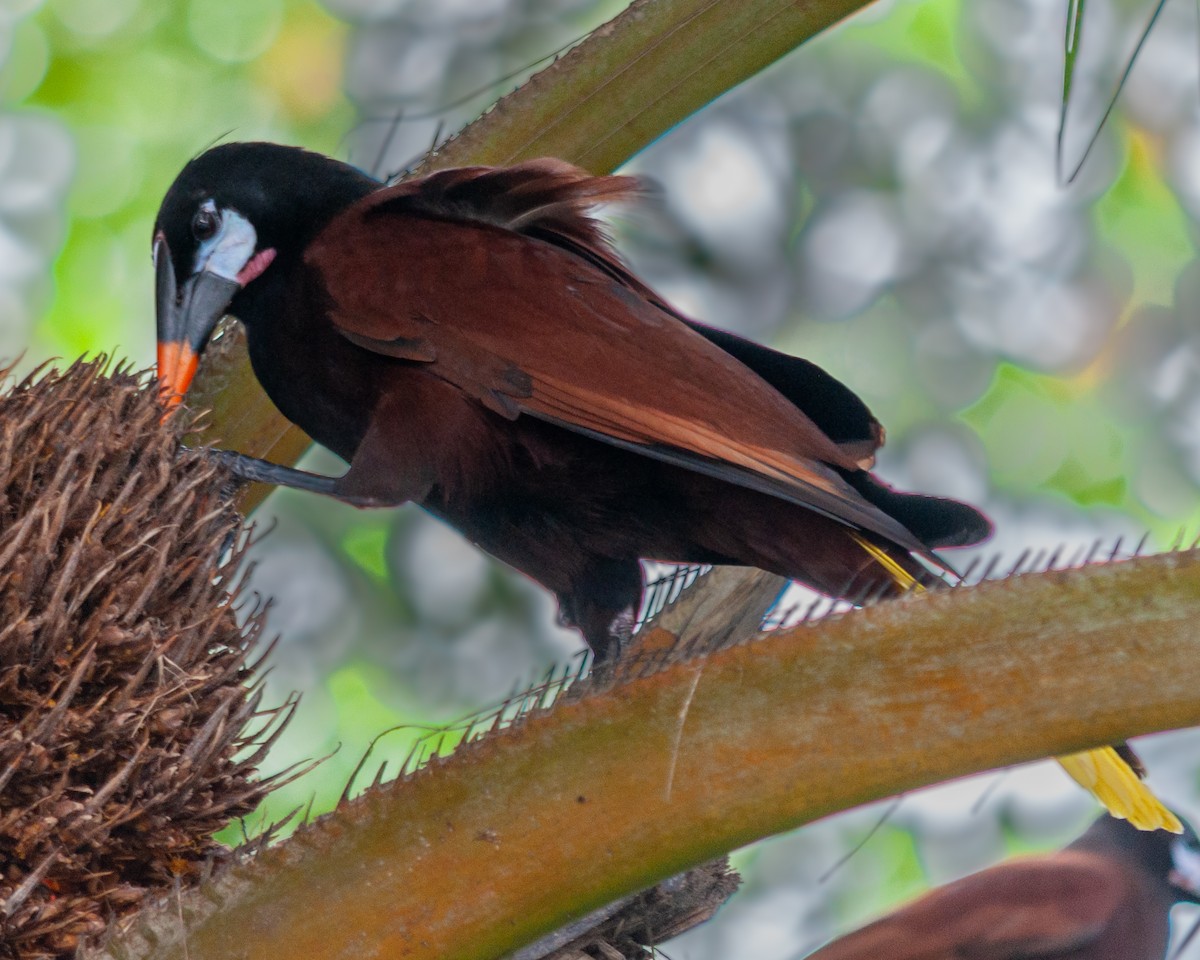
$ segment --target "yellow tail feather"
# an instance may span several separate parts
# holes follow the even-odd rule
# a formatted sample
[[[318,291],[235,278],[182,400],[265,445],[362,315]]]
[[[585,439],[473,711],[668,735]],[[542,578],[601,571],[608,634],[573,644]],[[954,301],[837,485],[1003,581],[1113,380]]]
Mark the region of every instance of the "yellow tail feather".
[[[1091,792],[1114,817],[1127,820],[1140,830],[1163,829],[1177,834],[1183,832],[1182,824],[1176,816],[1162,804],[1146,785],[1112,747],[1104,747],[1056,758],[1065,771],[1082,786]]]
[[[904,567],[883,549],[875,544],[856,534],[851,533],[852,538],[890,575],[895,583],[904,590],[923,590],[924,588]]]
[[[1182,823],[1161,802],[1112,747],[1109,746],[1056,758],[1065,771],[1082,786],[1094,795],[1113,817],[1127,820],[1140,830],[1164,829],[1174,833],[1182,833]],[[882,548],[855,534],[851,534],[863,549],[883,568],[902,589],[920,591],[926,589],[916,579]]]

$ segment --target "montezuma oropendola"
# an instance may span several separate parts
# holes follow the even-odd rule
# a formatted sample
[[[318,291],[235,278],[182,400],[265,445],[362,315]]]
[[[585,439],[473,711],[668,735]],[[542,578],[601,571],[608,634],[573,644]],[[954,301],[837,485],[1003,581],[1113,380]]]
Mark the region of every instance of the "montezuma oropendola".
[[[1178,837],[1161,831],[1142,832],[1123,821],[1104,815],[1073,843],[1057,853],[1013,859],[940,887],[898,910],[832,942],[810,955],[808,960],[1114,960],[1163,960],[1168,945],[1170,909],[1177,903],[1200,903],[1200,841],[1189,826]]]
[[[283,414],[350,464],[341,478],[317,476],[223,450],[218,455],[242,477],[320,492],[363,506],[416,502],[490,553],[556,592],[562,611],[600,658],[610,654],[615,625],[632,623],[642,593],[641,559],[753,566],[798,580],[832,596],[855,597],[941,582],[919,558],[940,566],[933,549],[977,543],[991,532],[987,518],[966,503],[893,491],[869,472],[884,430],[854,393],[817,367],[684,317],[627,270],[588,211],[596,203],[629,198],[638,186],[630,177],[594,177],[562,161],[541,159],[506,168],[454,168],[387,187],[343,163],[300,149],[262,142],[216,146],[187,164],[165,196],[154,230],[160,378],[169,403],[185,394],[215,323],[228,311],[244,323],[254,374]],[[1137,812],[1137,778],[1110,752],[1083,755],[1122,799],[1115,807],[1151,827],[1156,821]]]

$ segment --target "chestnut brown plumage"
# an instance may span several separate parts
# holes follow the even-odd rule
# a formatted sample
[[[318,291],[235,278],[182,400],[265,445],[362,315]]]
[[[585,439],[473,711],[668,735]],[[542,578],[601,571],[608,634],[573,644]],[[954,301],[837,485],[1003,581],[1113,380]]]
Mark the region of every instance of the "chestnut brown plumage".
[[[1178,902],[1200,903],[1200,844],[1190,827],[1177,837],[1162,831],[1142,832],[1120,820],[1105,816],[1096,821],[1080,839],[1055,854],[1013,860],[945,885],[893,913],[831,943],[811,955],[810,960],[1028,960],[1164,960],[1168,943],[1170,909]]]
[[[755,566],[839,597],[862,598],[938,583],[936,548],[976,543],[991,531],[983,514],[957,501],[895,492],[869,472],[885,432],[853,392],[812,364],[689,320],[627,270],[588,211],[594,204],[631,197],[638,184],[629,177],[594,177],[562,161],[541,159],[506,168],[463,167],[386,187],[343,163],[299,149],[265,143],[232,143],[214,148],[187,164],[164,198],[154,229],[160,374],[164,397],[173,404],[187,389],[213,328],[227,311],[244,322],[253,372],[283,414],[350,464],[341,478],[322,477],[226,451],[216,454],[240,476],[322,492],[365,507],[415,501],[490,553],[555,591],[564,619],[578,627],[598,658],[611,657],[639,609],[642,560]],[[1146,828],[1174,822],[1111,749],[1077,758],[1071,774]]]
[[[386,188],[342,163],[292,148],[260,143],[220,145],[188,164],[165,197],[155,229],[159,300],[160,373],[167,393],[183,394],[212,327],[226,309],[245,323],[254,373],[283,414],[351,464],[336,481],[227,457],[242,475],[307,487],[365,506],[416,501],[492,554],[548,586],[598,655],[606,653],[615,620],[635,614],[641,587],[640,559],[750,565],[777,572],[839,597],[899,589],[889,565],[922,582],[932,577],[915,555],[937,564],[933,548],[977,542],[989,532],[987,520],[963,503],[894,492],[867,472],[884,431],[854,394],[815,366],[688,320],[627,271],[587,211],[593,204],[629,197],[637,183],[628,177],[593,177],[558,160],[539,160],[504,169],[472,168],[445,171]]]
[[[240,518],[220,497],[225,478],[197,453],[178,458],[180,423],[164,424],[147,375],[106,374],[102,360],[27,379],[0,391],[0,959],[25,960],[73,955],[82,942],[151,900],[190,885],[227,851],[211,834],[254,809],[269,787],[254,775],[263,748],[245,724],[259,714],[259,730],[280,726],[258,712],[260,692],[248,683],[262,618],[253,612],[239,623],[234,582],[241,553]]]

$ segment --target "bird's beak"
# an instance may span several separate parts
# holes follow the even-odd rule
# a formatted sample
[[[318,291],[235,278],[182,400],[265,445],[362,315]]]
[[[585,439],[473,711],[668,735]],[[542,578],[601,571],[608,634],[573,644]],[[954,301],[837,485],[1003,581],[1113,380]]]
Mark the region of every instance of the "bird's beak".
[[[157,332],[157,367],[160,395],[168,408],[178,404],[187,391],[196,372],[200,356],[208,342],[210,335],[240,287],[239,283],[204,270],[192,276],[178,290],[173,266],[166,240],[160,234],[155,244]]]

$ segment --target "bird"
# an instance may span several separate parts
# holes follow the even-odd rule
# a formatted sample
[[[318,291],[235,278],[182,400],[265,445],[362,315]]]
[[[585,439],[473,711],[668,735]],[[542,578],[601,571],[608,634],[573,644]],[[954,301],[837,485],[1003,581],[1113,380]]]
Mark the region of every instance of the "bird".
[[[975,507],[951,499],[896,491],[871,472],[885,430],[857,395],[818,366],[688,318],[630,272],[591,213],[595,205],[637,197],[637,178],[593,175],[562,160],[542,158],[504,167],[462,166],[386,185],[341,161],[295,147],[260,141],[216,145],[188,162],[166,192],[153,229],[160,392],[169,409],[185,395],[215,325],[227,313],[242,322],[254,375],[283,415],[349,464],[340,477],[321,476],[224,449],[210,453],[238,477],[319,492],[362,507],[414,502],[558,597],[561,619],[579,630],[597,661],[614,660],[633,629],[643,590],[642,561],[752,566],[790,578],[830,596],[857,599],[937,586],[948,567],[936,550],[978,543],[991,533],[991,522]],[[1112,752],[1086,754],[1086,774],[1118,798],[1110,807],[1157,826],[1139,811],[1155,805],[1128,766]]]
[[[1053,854],[1015,858],[937,888],[890,914],[819,948],[807,960],[1057,960],[1164,960],[1168,944],[1170,911],[1176,903],[1200,903],[1200,840],[1187,824],[1182,834],[1139,831],[1125,821],[1102,815],[1074,842]]]

